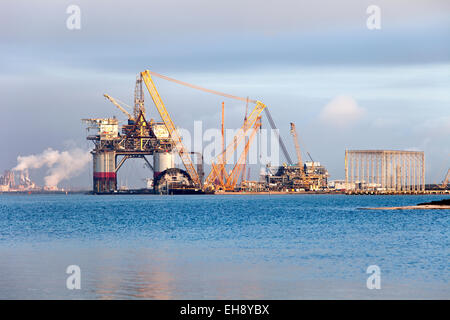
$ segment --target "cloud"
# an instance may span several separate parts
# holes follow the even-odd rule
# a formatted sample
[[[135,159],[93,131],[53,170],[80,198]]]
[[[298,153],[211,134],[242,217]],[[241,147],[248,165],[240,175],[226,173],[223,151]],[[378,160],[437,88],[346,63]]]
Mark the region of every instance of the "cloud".
[[[350,96],[341,95],[336,97],[323,108],[319,116],[320,121],[328,125],[336,127],[346,127],[358,121],[363,117],[365,113],[365,109],[358,106],[356,101]]]

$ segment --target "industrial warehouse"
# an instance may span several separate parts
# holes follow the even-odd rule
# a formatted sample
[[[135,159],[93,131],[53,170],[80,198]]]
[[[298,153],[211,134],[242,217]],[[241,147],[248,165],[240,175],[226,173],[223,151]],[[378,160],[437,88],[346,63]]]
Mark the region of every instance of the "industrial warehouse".
[[[231,95],[201,87],[146,70],[136,77],[133,112],[128,112],[117,100],[107,94],[103,95],[127,116],[127,123],[119,128],[119,121],[115,118],[98,118],[82,119],[88,126],[88,140],[94,142],[93,157],[93,194],[130,193],[181,194],[228,193],[265,193],[269,192],[290,193],[326,193],[330,192],[363,193],[414,193],[425,192],[425,160],[423,152],[392,151],[381,150],[375,151],[345,151],[345,181],[329,181],[328,171],[320,162],[314,161],[308,151],[309,161],[303,161],[296,128],[294,123],[290,123],[290,130],[296,151],[297,161],[292,161],[282,137],[278,135],[278,143],[287,162],[279,166],[266,165],[258,181],[251,181],[247,166],[248,152],[261,125],[263,111],[272,129],[278,134],[277,128],[267,106],[263,102]],[[234,136],[232,142],[225,146],[224,137],[224,105],[222,102],[222,150],[211,163],[211,171],[205,175],[203,157],[202,153],[188,151],[156,88],[152,76],[164,79],[197,90],[237,100],[255,105],[252,111],[245,114],[242,126]],[[131,158],[141,158],[149,169],[153,172],[153,179],[149,179],[148,188],[137,190],[119,190],[117,183],[117,175],[124,162]],[[146,119],[146,111],[144,103],[144,84],[162,120]],[[448,172],[442,185],[434,186],[435,192],[447,192]],[[174,161],[177,153],[185,168],[177,168]],[[237,157],[236,163],[230,161]],[[242,152],[237,154],[240,147]]]

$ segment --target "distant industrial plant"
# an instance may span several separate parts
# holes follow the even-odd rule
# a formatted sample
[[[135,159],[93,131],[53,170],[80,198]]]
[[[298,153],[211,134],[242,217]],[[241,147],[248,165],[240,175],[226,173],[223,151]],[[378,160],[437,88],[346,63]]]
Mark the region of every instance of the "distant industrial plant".
[[[61,191],[65,191],[56,187],[50,187],[46,186],[42,187],[35,184],[30,178],[28,168],[23,170],[5,170],[3,175],[0,178],[0,192],[38,192]]]

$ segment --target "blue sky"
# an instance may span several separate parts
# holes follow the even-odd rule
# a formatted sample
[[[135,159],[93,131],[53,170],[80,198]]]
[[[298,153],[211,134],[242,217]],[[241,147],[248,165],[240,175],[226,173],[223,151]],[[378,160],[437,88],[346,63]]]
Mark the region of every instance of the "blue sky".
[[[1,139],[0,170],[15,166],[17,156],[38,153],[49,147],[62,150],[71,146],[89,148],[80,118],[122,115],[101,96],[105,92],[131,104],[135,75],[146,68],[177,78],[213,89],[261,100],[269,106],[293,158],[295,154],[289,131],[289,122],[296,122],[303,148],[328,167],[333,180],[344,177],[344,148],[424,150],[427,156],[427,182],[441,181],[450,163],[450,3],[446,1],[366,1],[354,0],[332,1],[163,1],[114,3],[110,1],[5,1],[0,3],[0,69],[1,119],[0,134],[8,139]],[[221,98],[197,92],[158,80],[158,88],[177,125],[191,130],[194,120],[203,120],[205,127],[219,127]],[[240,125],[245,108],[244,104],[225,100],[227,108],[227,126],[236,127]],[[79,5],[81,10],[81,30],[67,30],[66,25],[66,7],[71,4]],[[373,3],[381,8],[381,30],[367,30],[366,25],[366,8]],[[89,169],[68,184],[78,186],[90,186]],[[142,165],[124,166],[124,173],[137,169],[134,180],[139,180]],[[36,178],[44,173],[35,171]]]

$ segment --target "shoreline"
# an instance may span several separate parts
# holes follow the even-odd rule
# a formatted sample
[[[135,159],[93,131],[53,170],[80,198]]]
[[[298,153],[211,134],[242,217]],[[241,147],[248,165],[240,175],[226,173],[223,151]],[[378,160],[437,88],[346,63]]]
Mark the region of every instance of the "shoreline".
[[[442,200],[427,202],[429,203],[420,203],[416,205],[409,206],[389,207],[379,207],[361,208],[359,209],[374,210],[402,210],[423,209],[450,209],[450,199],[442,199]]]
[[[437,196],[450,195],[450,192],[420,192],[414,193],[382,192],[373,193],[369,192],[353,193],[338,191],[307,191],[297,192],[275,191],[264,191],[258,192],[227,192],[205,193],[174,193],[168,195],[177,195],[181,194],[190,195],[194,194],[223,195],[301,195],[337,195],[360,196],[415,196],[420,195]],[[56,194],[64,195],[79,194],[94,195],[161,195],[145,189],[137,190],[131,190],[106,193],[94,193],[90,190],[76,191],[16,191],[0,192],[0,195],[58,195]]]
[[[363,208],[359,208],[357,209],[366,210],[406,210],[425,209],[439,209],[443,210],[447,209],[448,210],[450,209],[450,205],[417,205],[413,206],[409,206],[393,207],[375,207]]]

